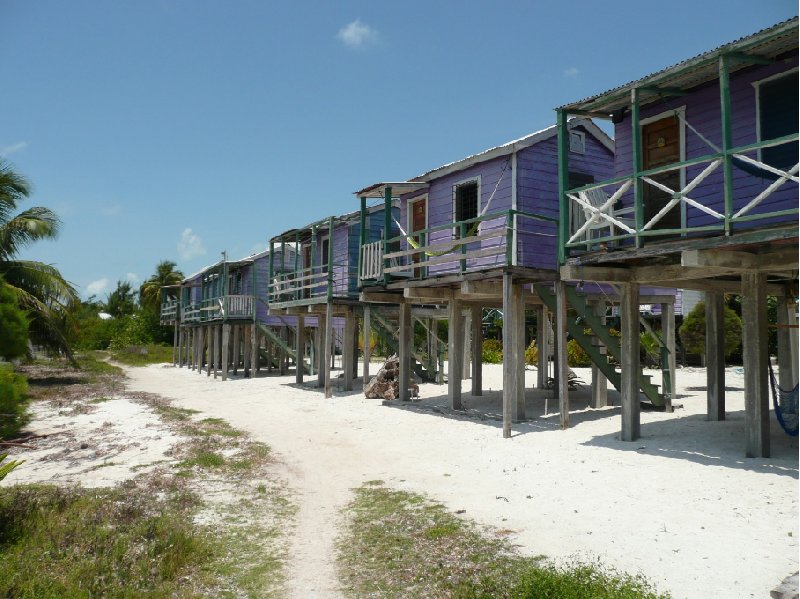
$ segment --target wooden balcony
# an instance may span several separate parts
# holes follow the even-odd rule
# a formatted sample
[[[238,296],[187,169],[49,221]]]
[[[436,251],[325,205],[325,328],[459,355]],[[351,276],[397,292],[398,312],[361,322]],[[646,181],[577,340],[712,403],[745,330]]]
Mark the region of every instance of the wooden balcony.
[[[270,307],[280,308],[315,303],[338,297],[355,297],[356,293],[350,282],[357,274],[356,268],[345,262],[334,262],[329,266],[318,266],[275,274],[269,286],[268,294]]]
[[[253,295],[226,295],[226,296],[206,299],[199,303],[192,304],[184,308],[182,318],[182,323],[196,323],[234,319],[252,319],[254,315],[255,301]]]
[[[178,319],[179,309],[179,302],[176,300],[169,300],[162,303],[160,310],[160,324],[172,324]]]

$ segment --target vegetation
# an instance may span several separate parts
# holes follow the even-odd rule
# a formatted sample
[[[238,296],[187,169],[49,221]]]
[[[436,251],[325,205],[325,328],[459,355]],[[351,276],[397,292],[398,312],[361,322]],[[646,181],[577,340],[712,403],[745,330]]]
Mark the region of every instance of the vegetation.
[[[4,463],[4,462],[8,456],[7,453],[0,454],[0,482],[12,471],[18,466],[25,461],[10,460]]]
[[[172,362],[173,356],[173,348],[170,346],[148,344],[139,346],[127,346],[120,349],[112,349],[111,356],[113,360],[130,366],[141,366],[160,363]]]
[[[140,286],[139,295],[142,308],[158,313],[160,311],[161,297],[161,289],[164,287],[177,285],[184,279],[184,275],[181,271],[176,269],[177,266],[175,262],[166,260],[158,263],[154,274]]]
[[[30,195],[30,185],[24,177],[15,172],[7,162],[0,161],[0,276],[6,283],[15,297],[19,307],[26,312],[30,323],[29,334],[34,343],[63,353],[71,359],[72,355],[69,340],[69,309],[78,298],[74,289],[53,266],[34,261],[20,260],[19,255],[21,250],[33,242],[56,238],[61,223],[55,213],[45,207],[33,207],[15,214],[19,203]]]
[[[27,353],[28,345],[28,334],[29,324],[26,314],[19,308],[14,292],[0,279],[0,357],[8,360],[23,356]]]
[[[503,359],[503,347],[502,342],[496,339],[490,338],[483,341],[482,348],[482,359],[484,363],[495,364],[502,363]]]
[[[25,377],[14,372],[10,364],[0,364],[0,439],[13,438],[29,420],[26,410],[26,394],[28,387]]]
[[[347,508],[349,520],[346,531],[338,541],[338,563],[345,592],[350,597],[385,597],[434,598],[443,597],[472,598],[504,597],[517,599],[552,598],[567,599],[646,599],[662,597],[642,578],[621,574],[594,564],[577,563],[565,568],[554,566],[541,557],[523,557],[516,553],[512,545],[498,534],[489,535],[470,522],[450,514],[444,507],[421,496],[386,488],[381,481],[372,481],[357,489],[355,499]]]
[[[699,302],[685,318],[678,331],[682,344],[686,351],[690,353],[704,355],[705,351],[706,328],[705,321],[705,302]],[[742,324],[741,320],[734,310],[725,305],[724,310],[724,321],[725,355],[730,356],[738,349],[741,342]]]
[[[538,362],[539,351],[534,338],[524,352],[526,365],[537,366]]]

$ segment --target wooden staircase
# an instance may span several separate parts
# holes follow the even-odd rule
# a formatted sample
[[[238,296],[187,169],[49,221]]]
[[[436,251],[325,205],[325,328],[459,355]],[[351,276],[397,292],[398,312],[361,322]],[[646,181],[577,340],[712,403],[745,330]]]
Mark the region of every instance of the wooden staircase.
[[[608,356],[615,358],[619,363],[621,359],[621,342],[619,337],[611,335],[609,327],[602,323],[601,318],[594,314],[587,302],[586,297],[577,291],[574,287],[566,285],[566,295],[569,306],[577,312],[580,317],[580,323],[571,318],[567,318],[567,329],[569,333],[589,356],[592,361],[619,392],[621,385],[621,373],[616,370],[615,366],[608,361]],[[665,399],[658,386],[652,383],[650,375],[645,374],[639,363],[638,374],[639,388],[653,405],[659,407],[665,406]],[[552,312],[556,312],[556,298],[554,293],[548,288],[540,284],[534,284],[534,289],[547,307]],[[601,353],[599,346],[592,344],[595,337],[607,348],[607,355]],[[585,332],[586,328],[590,329],[589,333]]]
[[[297,358],[296,351],[278,335],[268,327],[265,326],[261,323],[256,323],[261,333],[267,337],[274,345],[278,347],[280,351],[286,355],[296,363],[294,364],[300,364]],[[310,365],[304,360],[301,361],[304,369],[304,373],[307,374],[310,372]],[[264,350],[260,351],[260,357],[265,360],[269,359]],[[275,363],[273,366],[277,366]]]
[[[397,317],[388,313],[382,312],[375,310],[372,314],[373,321],[380,334],[381,333],[396,354],[399,350],[399,325]],[[426,382],[436,382],[438,375],[437,366],[435,361],[429,361],[414,348],[411,355],[412,356],[411,365],[413,371],[420,379]]]

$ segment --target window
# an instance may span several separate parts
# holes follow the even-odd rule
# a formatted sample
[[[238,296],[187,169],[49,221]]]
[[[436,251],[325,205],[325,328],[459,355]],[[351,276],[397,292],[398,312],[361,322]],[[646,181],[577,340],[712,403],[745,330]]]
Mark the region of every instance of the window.
[[[321,239],[321,271],[327,273],[328,271],[329,244],[329,238],[328,237]]]
[[[454,220],[458,222],[475,218],[479,215],[479,181],[476,179],[455,185],[453,189],[454,205]],[[455,237],[460,237],[460,230],[457,228],[455,232]],[[469,227],[474,226],[470,224]]]
[[[569,136],[569,148],[570,152],[581,154],[585,154],[585,133],[578,131],[570,131]]]
[[[760,140],[765,141],[781,137],[798,131],[798,72],[796,71],[788,75],[758,83],[759,120],[760,128]],[[761,149],[761,160],[768,165],[784,170],[788,170],[798,162],[798,143],[788,143],[777,146]]]

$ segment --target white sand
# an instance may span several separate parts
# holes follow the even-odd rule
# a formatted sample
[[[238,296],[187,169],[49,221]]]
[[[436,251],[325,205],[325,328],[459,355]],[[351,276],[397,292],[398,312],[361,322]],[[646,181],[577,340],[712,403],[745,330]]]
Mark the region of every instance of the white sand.
[[[129,388],[174,398],[178,403],[226,420],[272,446],[285,464],[287,481],[296,492],[300,508],[293,544],[290,587],[294,597],[337,597],[333,546],[338,530],[340,509],[351,497],[351,489],[369,480],[380,479],[392,487],[423,493],[481,523],[506,530],[525,552],[565,559],[575,555],[633,573],[640,572],[677,597],[765,597],[783,578],[798,570],[798,444],[772,423],[772,455],[770,459],[746,459],[744,453],[742,374],[728,369],[727,421],[705,422],[705,370],[679,369],[677,403],[685,406],[672,414],[643,412],[641,440],[631,443],[619,442],[619,409],[586,410],[586,399],[574,399],[570,430],[560,431],[556,400],[549,399],[551,415],[542,417],[544,400],[539,392],[528,391],[528,422],[515,425],[513,439],[502,439],[501,423],[484,415],[500,412],[501,367],[484,367],[484,386],[496,390],[479,399],[469,396],[470,381],[464,381],[465,399],[472,418],[454,416],[446,408],[446,387],[422,384],[420,404],[385,406],[358,393],[338,393],[329,401],[313,386],[296,387],[293,376],[221,381],[191,371],[162,365],[128,370]],[[575,369],[584,381],[589,379],[588,369]],[[526,373],[532,387],[536,372]]]

